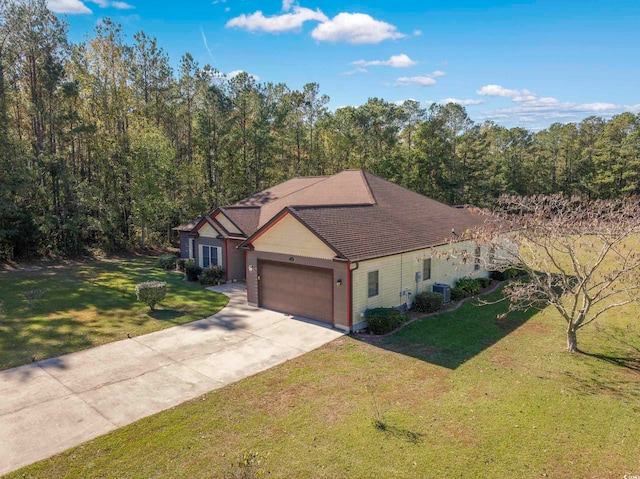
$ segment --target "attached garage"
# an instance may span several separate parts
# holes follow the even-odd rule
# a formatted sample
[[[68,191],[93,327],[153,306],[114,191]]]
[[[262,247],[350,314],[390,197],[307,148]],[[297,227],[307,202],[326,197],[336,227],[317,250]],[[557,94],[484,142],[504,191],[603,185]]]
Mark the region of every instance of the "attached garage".
[[[259,306],[328,323],[333,325],[333,270],[278,262],[258,260],[259,288]]]

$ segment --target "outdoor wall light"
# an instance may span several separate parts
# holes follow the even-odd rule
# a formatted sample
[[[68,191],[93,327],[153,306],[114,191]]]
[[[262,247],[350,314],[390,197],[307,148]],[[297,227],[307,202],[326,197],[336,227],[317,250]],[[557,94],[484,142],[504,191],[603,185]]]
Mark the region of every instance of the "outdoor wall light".
[[[249,272],[253,272],[253,265],[249,265],[248,268]]]
[[[336,286],[341,286],[342,282],[341,278],[340,280],[339,278],[336,282]]]

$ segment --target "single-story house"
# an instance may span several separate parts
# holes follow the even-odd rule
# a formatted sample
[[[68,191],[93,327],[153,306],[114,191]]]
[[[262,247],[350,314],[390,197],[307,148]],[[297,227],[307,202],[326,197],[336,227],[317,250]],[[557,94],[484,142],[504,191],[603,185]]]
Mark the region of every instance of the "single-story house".
[[[480,277],[489,275],[480,262],[480,250],[472,241],[456,241],[455,247],[450,243],[465,231],[484,222],[484,218],[464,208],[452,207],[426,197],[361,170],[347,170],[335,175],[295,178],[256,194],[230,206],[217,208],[208,215],[179,227],[182,258],[194,258],[200,266],[220,265],[225,269],[227,280],[246,280],[248,302],[251,304],[314,319],[348,331],[358,330],[365,326],[364,311],[376,307],[409,307],[416,293],[432,290],[435,283],[453,284],[461,277]]]

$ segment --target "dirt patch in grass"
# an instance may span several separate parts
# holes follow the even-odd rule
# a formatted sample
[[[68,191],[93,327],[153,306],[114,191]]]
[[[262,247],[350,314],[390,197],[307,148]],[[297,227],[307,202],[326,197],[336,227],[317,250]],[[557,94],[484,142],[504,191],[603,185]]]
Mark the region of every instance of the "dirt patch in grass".
[[[549,324],[537,321],[529,321],[523,324],[522,324],[521,328],[523,332],[528,332],[532,333],[545,335],[552,334],[555,330]]]

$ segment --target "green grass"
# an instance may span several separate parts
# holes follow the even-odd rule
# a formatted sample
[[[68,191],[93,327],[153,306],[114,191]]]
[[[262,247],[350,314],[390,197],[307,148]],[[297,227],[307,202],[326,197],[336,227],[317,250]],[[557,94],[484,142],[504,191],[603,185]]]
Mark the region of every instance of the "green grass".
[[[581,330],[582,347],[601,357],[565,352],[564,325],[551,310],[527,315],[520,313],[498,320],[505,304],[481,307],[466,302],[459,310],[413,323],[399,334],[372,344],[346,336],[318,350],[164,412],[142,420],[12,474],[7,477],[97,477],[184,478],[239,477],[238,456],[256,451],[269,478],[348,478],[537,477],[572,478],[582,477],[617,478],[640,473],[640,430],[636,419],[640,411],[639,308],[629,308],[603,319],[599,327]]]
[[[164,271],[156,267],[156,258],[138,258],[114,261],[101,261],[57,267],[45,267],[37,271],[0,271],[0,299],[4,301],[0,318],[0,370],[28,363],[33,356],[40,360],[126,338],[128,334],[135,336],[203,318],[219,311],[228,301],[225,296],[204,290],[200,285],[184,283],[182,273]],[[147,306],[136,301],[135,284],[148,280],[159,280],[168,282],[168,295],[151,314]],[[43,297],[31,308],[23,293],[35,289],[45,289]]]

